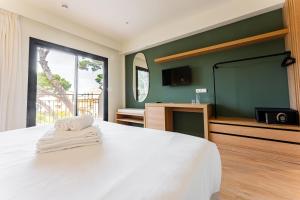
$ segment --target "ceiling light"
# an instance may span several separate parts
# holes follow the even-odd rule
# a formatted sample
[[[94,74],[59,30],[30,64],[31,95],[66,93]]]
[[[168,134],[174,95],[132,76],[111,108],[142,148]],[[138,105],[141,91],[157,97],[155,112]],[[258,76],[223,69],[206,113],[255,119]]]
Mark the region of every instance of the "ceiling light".
[[[66,4],[64,3],[60,6],[63,8],[68,9],[70,7]]]

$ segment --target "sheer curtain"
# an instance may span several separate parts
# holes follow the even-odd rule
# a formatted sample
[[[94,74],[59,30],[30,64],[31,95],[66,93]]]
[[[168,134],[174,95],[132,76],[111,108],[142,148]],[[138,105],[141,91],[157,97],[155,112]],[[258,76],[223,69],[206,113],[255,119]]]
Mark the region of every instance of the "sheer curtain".
[[[13,129],[24,127],[24,119],[20,116],[22,116],[24,111],[24,107],[26,107],[26,102],[24,102],[24,87],[26,87],[24,83],[24,77],[21,62],[21,34],[20,21],[19,16],[13,13],[0,9],[0,131],[8,130]]]

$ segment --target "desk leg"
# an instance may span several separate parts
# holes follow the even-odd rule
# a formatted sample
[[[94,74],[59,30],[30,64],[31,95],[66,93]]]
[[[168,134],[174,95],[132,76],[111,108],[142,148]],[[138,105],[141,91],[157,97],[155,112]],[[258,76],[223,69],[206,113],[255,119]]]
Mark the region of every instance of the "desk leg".
[[[208,108],[204,108],[203,110],[204,126],[204,138],[208,140],[209,138],[209,118],[208,120],[210,113],[209,115],[210,111]]]
[[[174,130],[173,125],[173,113],[172,109],[166,108],[165,109],[165,130],[168,131],[172,131]]]

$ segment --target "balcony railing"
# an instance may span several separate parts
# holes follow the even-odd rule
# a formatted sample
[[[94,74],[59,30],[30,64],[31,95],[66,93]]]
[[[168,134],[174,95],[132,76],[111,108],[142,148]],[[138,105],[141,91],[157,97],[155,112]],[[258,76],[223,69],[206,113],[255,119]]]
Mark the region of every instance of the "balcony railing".
[[[52,124],[58,119],[74,116],[76,108],[75,101],[75,94],[68,94],[63,96],[58,95],[54,97],[46,94],[38,94],[36,106],[36,120],[37,124]],[[91,93],[93,94],[78,94],[77,99],[77,109],[78,115],[85,114],[89,114],[96,118],[102,118],[103,108],[103,101],[102,94],[97,94]]]

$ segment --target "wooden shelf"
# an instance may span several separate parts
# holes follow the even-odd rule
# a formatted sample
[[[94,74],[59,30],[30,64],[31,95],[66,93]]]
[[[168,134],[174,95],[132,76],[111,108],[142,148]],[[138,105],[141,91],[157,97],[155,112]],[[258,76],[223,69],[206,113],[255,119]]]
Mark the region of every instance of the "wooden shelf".
[[[144,124],[144,122],[141,118],[141,120],[137,119],[127,118],[124,118],[120,119],[115,119],[118,121],[122,122],[126,122],[140,124]]]
[[[135,124],[139,124],[144,125],[144,111],[142,112],[133,112],[132,109],[126,109],[129,111],[125,112],[126,110],[123,112],[118,111],[116,114],[116,122],[120,124],[125,124],[129,125],[131,123]]]
[[[276,31],[263,34],[245,38],[233,41],[223,43],[207,47],[197,49],[189,51],[171,55],[168,56],[155,59],[156,64],[157,63],[161,63],[170,62],[175,60],[179,60],[183,59],[202,55],[210,53],[228,49],[235,48],[261,42],[279,38],[283,37],[289,33],[288,29],[282,29]]]
[[[224,117],[220,117],[215,119],[213,118],[212,118],[208,121],[211,123],[220,124],[233,125],[242,126],[255,127],[262,128],[275,129],[293,131],[300,131],[300,126],[295,125],[291,125],[273,124],[260,123],[255,120],[256,119],[244,118],[234,118]]]

